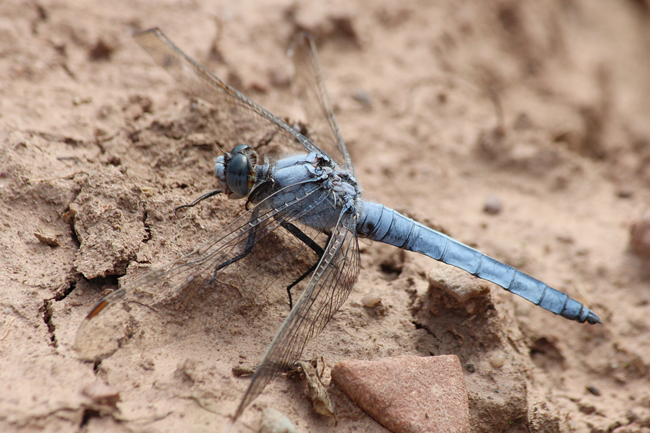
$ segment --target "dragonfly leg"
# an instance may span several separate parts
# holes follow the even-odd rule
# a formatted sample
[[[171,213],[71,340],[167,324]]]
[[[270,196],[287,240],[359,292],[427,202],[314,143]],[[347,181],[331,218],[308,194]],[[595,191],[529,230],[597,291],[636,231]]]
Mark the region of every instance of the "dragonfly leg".
[[[287,287],[287,291],[289,299],[290,311],[293,307],[291,289],[296,285],[303,280],[315,270],[324,252],[323,248],[293,224],[286,222],[282,222],[281,225],[288,231],[298,239],[304,243],[314,251],[318,255],[318,259],[314,265],[313,265],[305,272]]]
[[[292,298],[291,289],[296,285],[303,280],[313,272],[316,268],[318,264],[318,261],[313,265],[304,273],[288,286],[287,287],[287,291],[289,299],[290,309],[290,310],[293,308],[292,303]]]
[[[174,213],[176,213],[179,209],[186,208],[194,207],[197,204],[205,199],[216,195],[222,192],[221,190],[213,190],[201,196],[192,202],[192,203],[179,206],[174,209]]]
[[[274,183],[273,179],[267,179],[253,189],[250,193],[247,199],[245,207],[247,211],[250,205],[259,201],[259,197],[264,194],[270,190]]]
[[[215,267],[212,278],[210,279],[209,284],[214,283],[218,271],[228,266],[233,263],[238,261],[246,257],[252,250],[255,243],[257,230],[257,225],[253,225],[248,234],[248,238],[243,252],[220,264]],[[258,216],[257,217],[257,212],[254,212],[251,218],[251,221],[256,221]]]

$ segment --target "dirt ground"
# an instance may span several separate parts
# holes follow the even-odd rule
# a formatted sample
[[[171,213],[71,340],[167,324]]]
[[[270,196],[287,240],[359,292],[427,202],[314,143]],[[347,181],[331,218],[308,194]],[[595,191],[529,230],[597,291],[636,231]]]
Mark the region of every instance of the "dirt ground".
[[[489,284],[465,277],[458,284],[479,292],[487,285],[491,292],[461,304],[429,281],[460,281],[456,270],[427,258],[376,243],[362,243],[362,274],[347,303],[307,348],[302,359],[323,358],[326,384],[331,366],[343,359],[375,359],[399,355],[457,354],[465,370],[474,432],[650,432],[650,317],[650,262],[630,252],[629,227],[650,205],[650,4],[643,0],[593,0],[445,2],[329,1],[304,5],[293,0],[242,1],[168,0],[163,2],[7,0],[0,3],[0,344],[0,431],[223,431],[249,381],[232,375],[233,367],[254,368],[288,310],[284,293],[266,293],[247,307],[234,283],[230,289],[188,298],[179,308],[132,306],[133,333],[111,357],[97,363],[81,361],[73,349],[76,330],[91,306],[125,279],[180,256],[217,231],[241,209],[242,203],[218,197],[176,216],[172,210],[217,186],[211,170],[216,156],[238,142],[193,101],[131,40],[132,31],[158,26],[187,53],[280,117],[301,120],[302,112],[290,89],[291,65],[285,54],[293,33],[304,28],[314,35],[337,118],[353,158],[365,199],[383,203],[550,284],[589,306],[604,320],[597,327],[565,320]],[[301,432],[386,431],[330,384],[338,422],[312,413],[301,382],[281,376],[247,410],[235,431],[256,431],[263,409],[270,406],[286,414]],[[86,387],[96,381],[109,384],[117,395],[107,396]],[[382,298],[379,307],[365,308],[360,301],[369,293]]]

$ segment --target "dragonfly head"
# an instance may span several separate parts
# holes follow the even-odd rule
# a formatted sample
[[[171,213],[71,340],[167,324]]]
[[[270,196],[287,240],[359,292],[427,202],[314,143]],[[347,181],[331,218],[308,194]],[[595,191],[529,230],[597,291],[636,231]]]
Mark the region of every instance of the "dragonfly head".
[[[258,160],[258,155],[249,145],[241,144],[234,147],[231,152],[228,152],[216,159],[215,166],[215,174],[229,198],[234,199],[240,199],[248,196],[255,184],[257,176],[255,170]]]

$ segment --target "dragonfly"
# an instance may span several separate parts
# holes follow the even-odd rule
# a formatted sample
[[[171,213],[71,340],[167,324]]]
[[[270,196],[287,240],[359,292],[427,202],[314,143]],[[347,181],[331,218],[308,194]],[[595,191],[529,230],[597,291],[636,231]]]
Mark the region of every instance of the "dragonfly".
[[[80,326],[75,344],[82,357],[102,348],[101,329],[110,336],[115,307],[139,291],[175,293],[191,286],[209,286],[228,278],[243,278],[246,285],[260,290],[273,286],[286,288],[289,295],[290,310],[256,369],[249,385],[232,418],[234,423],[269,382],[299,359],[306,345],[320,333],[351,293],[360,273],[359,237],[380,242],[425,255],[493,283],[551,312],[581,323],[598,324],[602,320],[586,306],[542,282],[383,205],[363,200],[351,157],[339,130],[325,86],[314,42],[309,33],[301,33],[295,38],[290,52],[294,68],[294,83],[308,120],[309,130],[291,126],[224,82],[209,70],[190,58],[171,42],[158,27],[134,35],[136,42],[190,94],[214,105],[224,116],[242,119],[238,128],[243,137],[255,133],[266,142],[277,142],[298,153],[280,158],[262,157],[250,144],[239,144],[216,159],[214,169],[220,188],[196,199],[191,206],[206,198],[220,194],[232,199],[245,199],[245,208],[239,216],[191,252],[124,285],[101,300],[87,315]],[[303,288],[294,304],[290,292],[298,286]]]

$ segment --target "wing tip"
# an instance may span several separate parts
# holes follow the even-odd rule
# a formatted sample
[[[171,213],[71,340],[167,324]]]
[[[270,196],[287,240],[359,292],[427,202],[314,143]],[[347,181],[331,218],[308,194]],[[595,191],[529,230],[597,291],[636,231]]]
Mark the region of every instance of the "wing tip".
[[[142,36],[148,34],[163,34],[162,30],[157,26],[153,27],[152,27],[145,30],[140,30],[134,31],[132,35],[133,37],[137,37]]]

